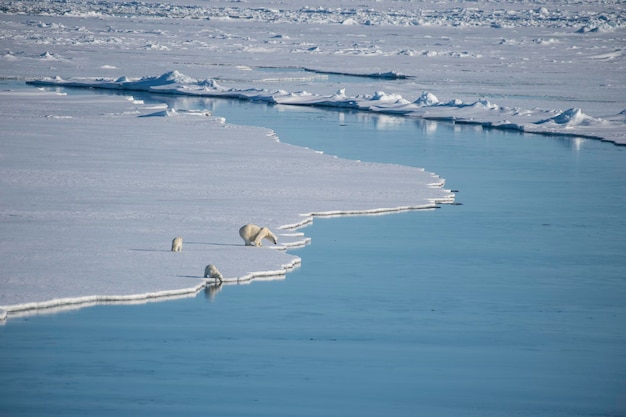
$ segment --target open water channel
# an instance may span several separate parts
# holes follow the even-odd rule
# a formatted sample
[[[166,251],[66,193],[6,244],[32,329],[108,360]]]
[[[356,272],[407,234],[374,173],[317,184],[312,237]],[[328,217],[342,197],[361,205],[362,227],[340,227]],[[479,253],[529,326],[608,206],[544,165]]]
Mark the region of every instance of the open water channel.
[[[10,319],[0,330],[0,415],[15,416],[201,415],[238,416],[626,416],[626,226],[626,148],[588,139],[529,135],[365,113],[258,104],[233,100],[158,97],[177,109],[205,107],[230,122],[274,128],[281,141],[309,147],[346,158],[420,166],[447,179],[447,187],[458,191],[456,205],[434,210],[378,216],[318,219],[305,232],[313,243],[296,251],[304,263],[283,280],[224,287],[216,294],[138,305],[98,306],[55,314]]]

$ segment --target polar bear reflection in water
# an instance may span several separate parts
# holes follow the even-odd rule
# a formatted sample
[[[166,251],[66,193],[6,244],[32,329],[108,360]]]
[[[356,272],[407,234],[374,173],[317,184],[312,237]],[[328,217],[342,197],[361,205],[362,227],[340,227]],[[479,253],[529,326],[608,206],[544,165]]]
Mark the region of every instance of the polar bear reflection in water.
[[[208,284],[204,287],[204,293],[207,300],[212,301],[215,297],[222,289],[222,284],[223,283],[219,282],[218,283],[214,283]]]
[[[265,239],[271,241],[275,244],[279,243],[278,242],[278,238],[266,227],[260,227],[256,225],[252,224],[246,224],[240,228],[239,233],[241,237],[244,241],[246,246],[262,246],[261,240]]]

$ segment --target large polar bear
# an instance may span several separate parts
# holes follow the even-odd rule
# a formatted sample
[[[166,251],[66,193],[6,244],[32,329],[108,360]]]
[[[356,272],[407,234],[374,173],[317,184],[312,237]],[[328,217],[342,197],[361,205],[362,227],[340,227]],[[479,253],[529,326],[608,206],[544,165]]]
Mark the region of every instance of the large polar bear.
[[[176,252],[181,252],[182,250],[182,245],[183,241],[182,237],[175,237],[172,242],[171,251]]]
[[[244,241],[246,246],[262,246],[261,240],[265,239],[269,240],[277,245],[278,239],[268,228],[264,227],[260,227],[256,225],[252,224],[246,224],[240,228],[239,233],[241,237]]]

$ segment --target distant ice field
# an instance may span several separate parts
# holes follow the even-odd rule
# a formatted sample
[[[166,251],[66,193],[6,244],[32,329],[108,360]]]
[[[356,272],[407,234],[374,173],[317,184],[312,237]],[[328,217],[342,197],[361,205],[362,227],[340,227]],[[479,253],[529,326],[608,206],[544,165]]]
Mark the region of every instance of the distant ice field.
[[[283,90],[289,93],[307,92],[326,96],[344,87],[347,98],[383,93],[415,103],[424,92],[437,96],[440,106],[422,109],[410,108],[431,118],[466,119],[513,129],[539,130],[595,136],[622,143],[625,136],[626,56],[624,52],[626,21],[622,2],[562,1],[557,3],[513,1],[342,1],[280,1],[270,0],[202,2],[177,0],[159,3],[115,2],[46,2],[14,1],[0,5],[0,48],[3,77],[27,79],[59,76],[63,80],[89,77],[111,79],[153,76],[176,70],[197,80],[214,79],[225,88]],[[334,79],[335,74],[374,75],[357,83]],[[457,104],[478,104],[474,107],[461,107]]]

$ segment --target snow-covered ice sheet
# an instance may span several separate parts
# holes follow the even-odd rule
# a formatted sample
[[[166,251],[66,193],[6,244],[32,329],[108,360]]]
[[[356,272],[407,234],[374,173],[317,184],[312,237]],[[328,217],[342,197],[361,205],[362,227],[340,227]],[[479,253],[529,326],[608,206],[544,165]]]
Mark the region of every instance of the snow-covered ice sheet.
[[[417,168],[350,161],[279,142],[272,131],[262,128],[233,126],[204,112],[179,113],[122,96],[67,95],[33,90],[0,92],[0,128],[2,132],[0,178],[0,226],[2,233],[0,307],[9,312],[67,304],[138,300],[196,292],[205,285],[204,266],[215,263],[228,282],[241,282],[260,277],[280,277],[300,262],[299,258],[280,249],[308,243],[307,236],[287,230],[310,223],[312,216],[432,208],[439,202],[452,202],[454,197],[438,176]],[[238,233],[239,226],[249,222],[267,226],[279,236],[278,246],[245,247]],[[184,239],[182,252],[170,252],[171,240],[178,235]]]

